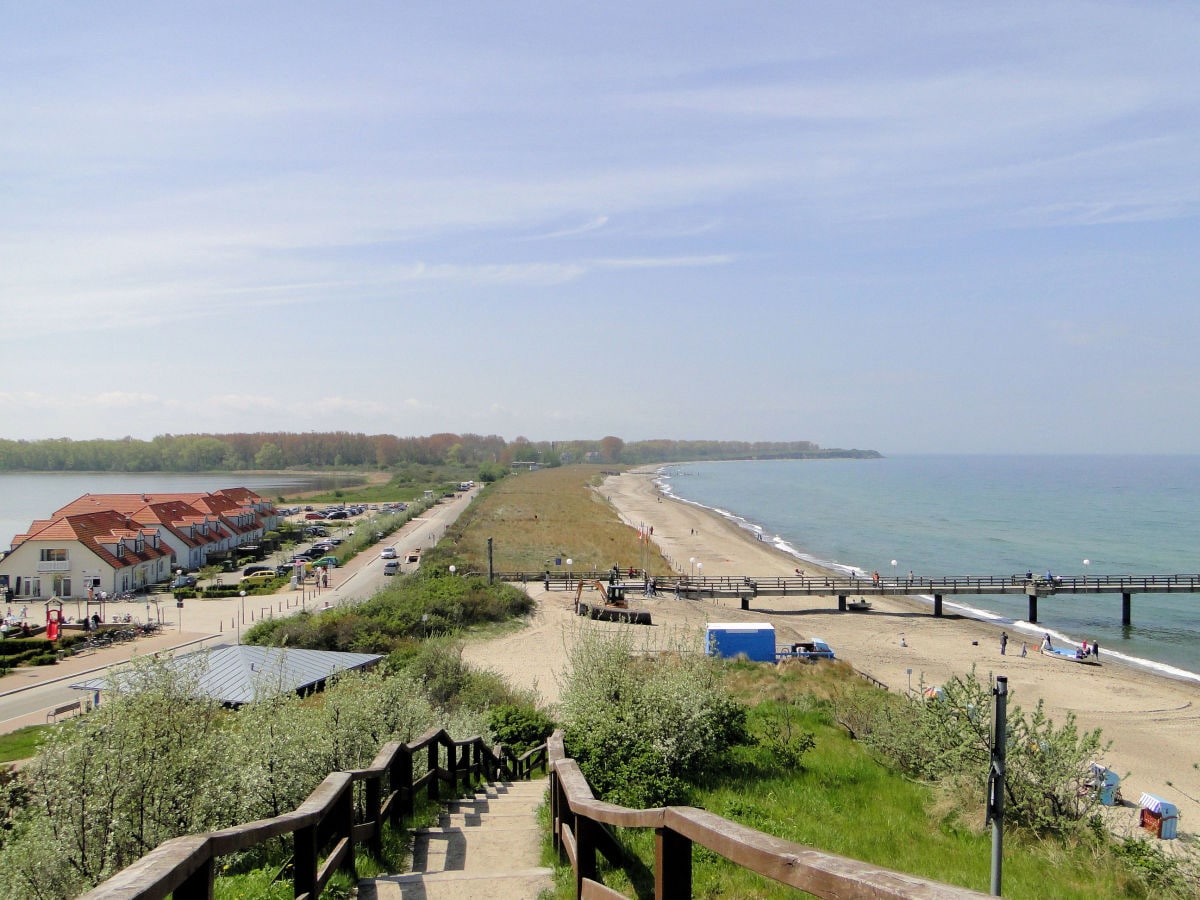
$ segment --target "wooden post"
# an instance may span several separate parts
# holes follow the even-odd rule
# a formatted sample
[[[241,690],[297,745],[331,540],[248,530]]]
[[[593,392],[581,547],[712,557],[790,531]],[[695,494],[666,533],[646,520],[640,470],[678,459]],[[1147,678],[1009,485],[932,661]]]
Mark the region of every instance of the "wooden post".
[[[447,747],[447,760],[450,788],[450,794],[452,800],[456,798],[460,795],[459,774],[459,748],[451,742]]]
[[[1122,592],[1122,625],[1126,627],[1131,626],[1131,593],[1127,592]]]
[[[847,611],[847,596],[844,594],[838,594],[838,609],[843,612]]]
[[[439,745],[437,741],[433,741],[427,748],[427,754],[428,768],[431,775],[427,783],[427,795],[429,800],[436,801],[439,799],[439,779],[438,775],[439,763]]]
[[[552,846],[561,859],[562,854],[561,827],[561,811],[562,799],[556,770],[552,767],[548,774],[552,840]]]
[[[740,598],[740,606],[742,610],[750,610],[750,596],[743,594]]]
[[[316,896],[318,864],[317,826],[313,825],[296,830],[294,840],[293,864],[294,868],[293,881],[294,896],[298,897],[303,895],[311,898]]]
[[[1038,598],[1036,593],[1031,593],[1027,595],[1028,603],[1028,614],[1027,618],[1030,623],[1037,623],[1037,602]]]
[[[200,867],[173,891],[172,896],[178,900],[209,900],[213,895],[213,885],[215,874],[214,860],[210,857],[202,863]]]
[[[574,823],[574,832],[576,840],[577,863],[576,882],[576,897],[582,896],[582,879],[597,880],[596,840],[593,831],[598,826],[584,815],[576,815]]]
[[[339,840],[345,837],[348,845],[348,851],[340,868],[350,876],[352,880],[357,880],[354,834],[355,823],[354,818],[355,810],[353,784],[348,782],[337,802],[333,814],[336,818],[335,832]]]
[[[365,794],[366,818],[374,822],[375,828],[368,842],[368,849],[374,858],[379,859],[382,855],[382,837],[383,823],[381,814],[382,800],[382,774],[367,778],[364,786]]]
[[[393,824],[399,824],[401,817],[411,820],[415,815],[413,781],[413,762],[411,750],[403,746],[393,759],[391,774],[391,789],[398,793],[399,803],[393,805]]]
[[[691,897],[692,879],[692,842],[671,829],[658,827],[655,831],[655,900],[686,900]]]
[[[933,613],[934,617],[941,617],[943,614],[943,594],[934,594],[934,602]]]

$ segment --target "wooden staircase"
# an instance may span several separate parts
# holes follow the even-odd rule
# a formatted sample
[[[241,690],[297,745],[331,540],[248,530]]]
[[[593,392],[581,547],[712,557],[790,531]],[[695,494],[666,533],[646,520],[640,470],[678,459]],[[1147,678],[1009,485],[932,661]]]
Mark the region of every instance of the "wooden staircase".
[[[359,900],[453,900],[486,897],[490,900],[530,900],[553,886],[553,870],[540,865],[542,831],[536,821],[537,809],[545,800],[548,783],[546,778],[532,781],[491,783],[472,797],[447,803],[436,826],[415,831],[411,872],[360,880]]]

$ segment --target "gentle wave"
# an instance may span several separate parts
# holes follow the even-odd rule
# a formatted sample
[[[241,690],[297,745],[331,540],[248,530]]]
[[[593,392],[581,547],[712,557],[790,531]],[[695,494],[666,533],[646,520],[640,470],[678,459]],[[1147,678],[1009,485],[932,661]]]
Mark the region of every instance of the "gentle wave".
[[[662,495],[716,514],[754,535],[762,541],[802,562],[847,575],[867,576],[866,570],[856,565],[818,558],[801,552],[779,535],[770,535],[762,525],[734,512],[683,497],[673,490],[669,480],[672,476],[669,466],[656,471],[655,483]],[[1079,646],[1084,640],[1043,625],[1009,617],[957,601],[943,600],[943,610],[950,609],[963,616],[992,625],[999,625],[1037,638],[1035,646],[1040,646],[1042,636],[1049,634],[1052,641],[1062,645]],[[1200,674],[1161,662],[1112,650],[1102,645],[1101,651],[1106,657],[1155,674],[1179,680],[1200,683]],[[935,598],[930,595],[907,595],[932,608]]]

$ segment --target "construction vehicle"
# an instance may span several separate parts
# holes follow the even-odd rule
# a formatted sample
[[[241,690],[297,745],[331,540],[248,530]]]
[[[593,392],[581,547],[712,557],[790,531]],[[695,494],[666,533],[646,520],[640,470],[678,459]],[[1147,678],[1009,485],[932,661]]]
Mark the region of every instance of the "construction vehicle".
[[[650,612],[630,610],[626,594],[626,585],[613,582],[606,584],[598,580],[580,580],[576,590],[575,610],[577,614],[600,620],[625,622],[632,624],[651,624]],[[601,599],[600,603],[584,602],[582,596],[585,586],[598,592]]]

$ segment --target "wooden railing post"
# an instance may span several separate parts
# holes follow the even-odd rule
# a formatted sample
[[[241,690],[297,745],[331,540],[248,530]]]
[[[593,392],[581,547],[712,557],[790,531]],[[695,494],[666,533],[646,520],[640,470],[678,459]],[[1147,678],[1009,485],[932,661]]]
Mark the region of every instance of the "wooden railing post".
[[[368,821],[374,822],[374,830],[368,842],[368,850],[376,860],[382,856],[382,833],[383,829],[382,812],[382,786],[383,774],[372,775],[367,779],[364,787],[365,795],[366,817]]]
[[[428,780],[427,785],[427,795],[429,800],[436,801],[439,799],[439,754],[440,747],[439,743],[435,740],[427,747],[427,759],[429,772],[431,776]]]
[[[576,815],[574,819],[574,832],[576,840],[577,863],[576,880],[576,896],[581,897],[583,879],[598,880],[598,870],[596,856],[596,837],[594,832],[599,826],[590,819],[582,815]]]
[[[338,840],[345,839],[349,848],[341,867],[352,879],[356,878],[356,862],[354,848],[355,807],[353,785],[348,783],[332,813],[336,818],[335,833]]]
[[[214,887],[215,867],[213,858],[209,857],[204,863],[173,891],[172,897],[176,900],[212,900]]]
[[[552,847],[561,859],[563,850],[561,836],[561,794],[556,770],[551,766],[548,775],[549,798],[550,808],[550,816]]]
[[[450,788],[450,795],[451,799],[457,798],[460,794],[459,775],[459,757],[460,749],[451,741],[447,746],[447,760]]]
[[[692,842],[669,828],[656,828],[655,833],[655,900],[688,900],[691,896],[692,872]]]
[[[305,896],[309,898],[316,898],[318,863],[318,855],[317,824],[297,829],[295,833],[293,863],[294,867],[293,888],[295,897]]]
[[[413,780],[413,760],[411,751],[407,746],[403,746],[393,759],[390,777],[392,790],[397,793],[399,802],[393,805],[393,824],[399,824],[402,818],[411,820],[415,815]]]

